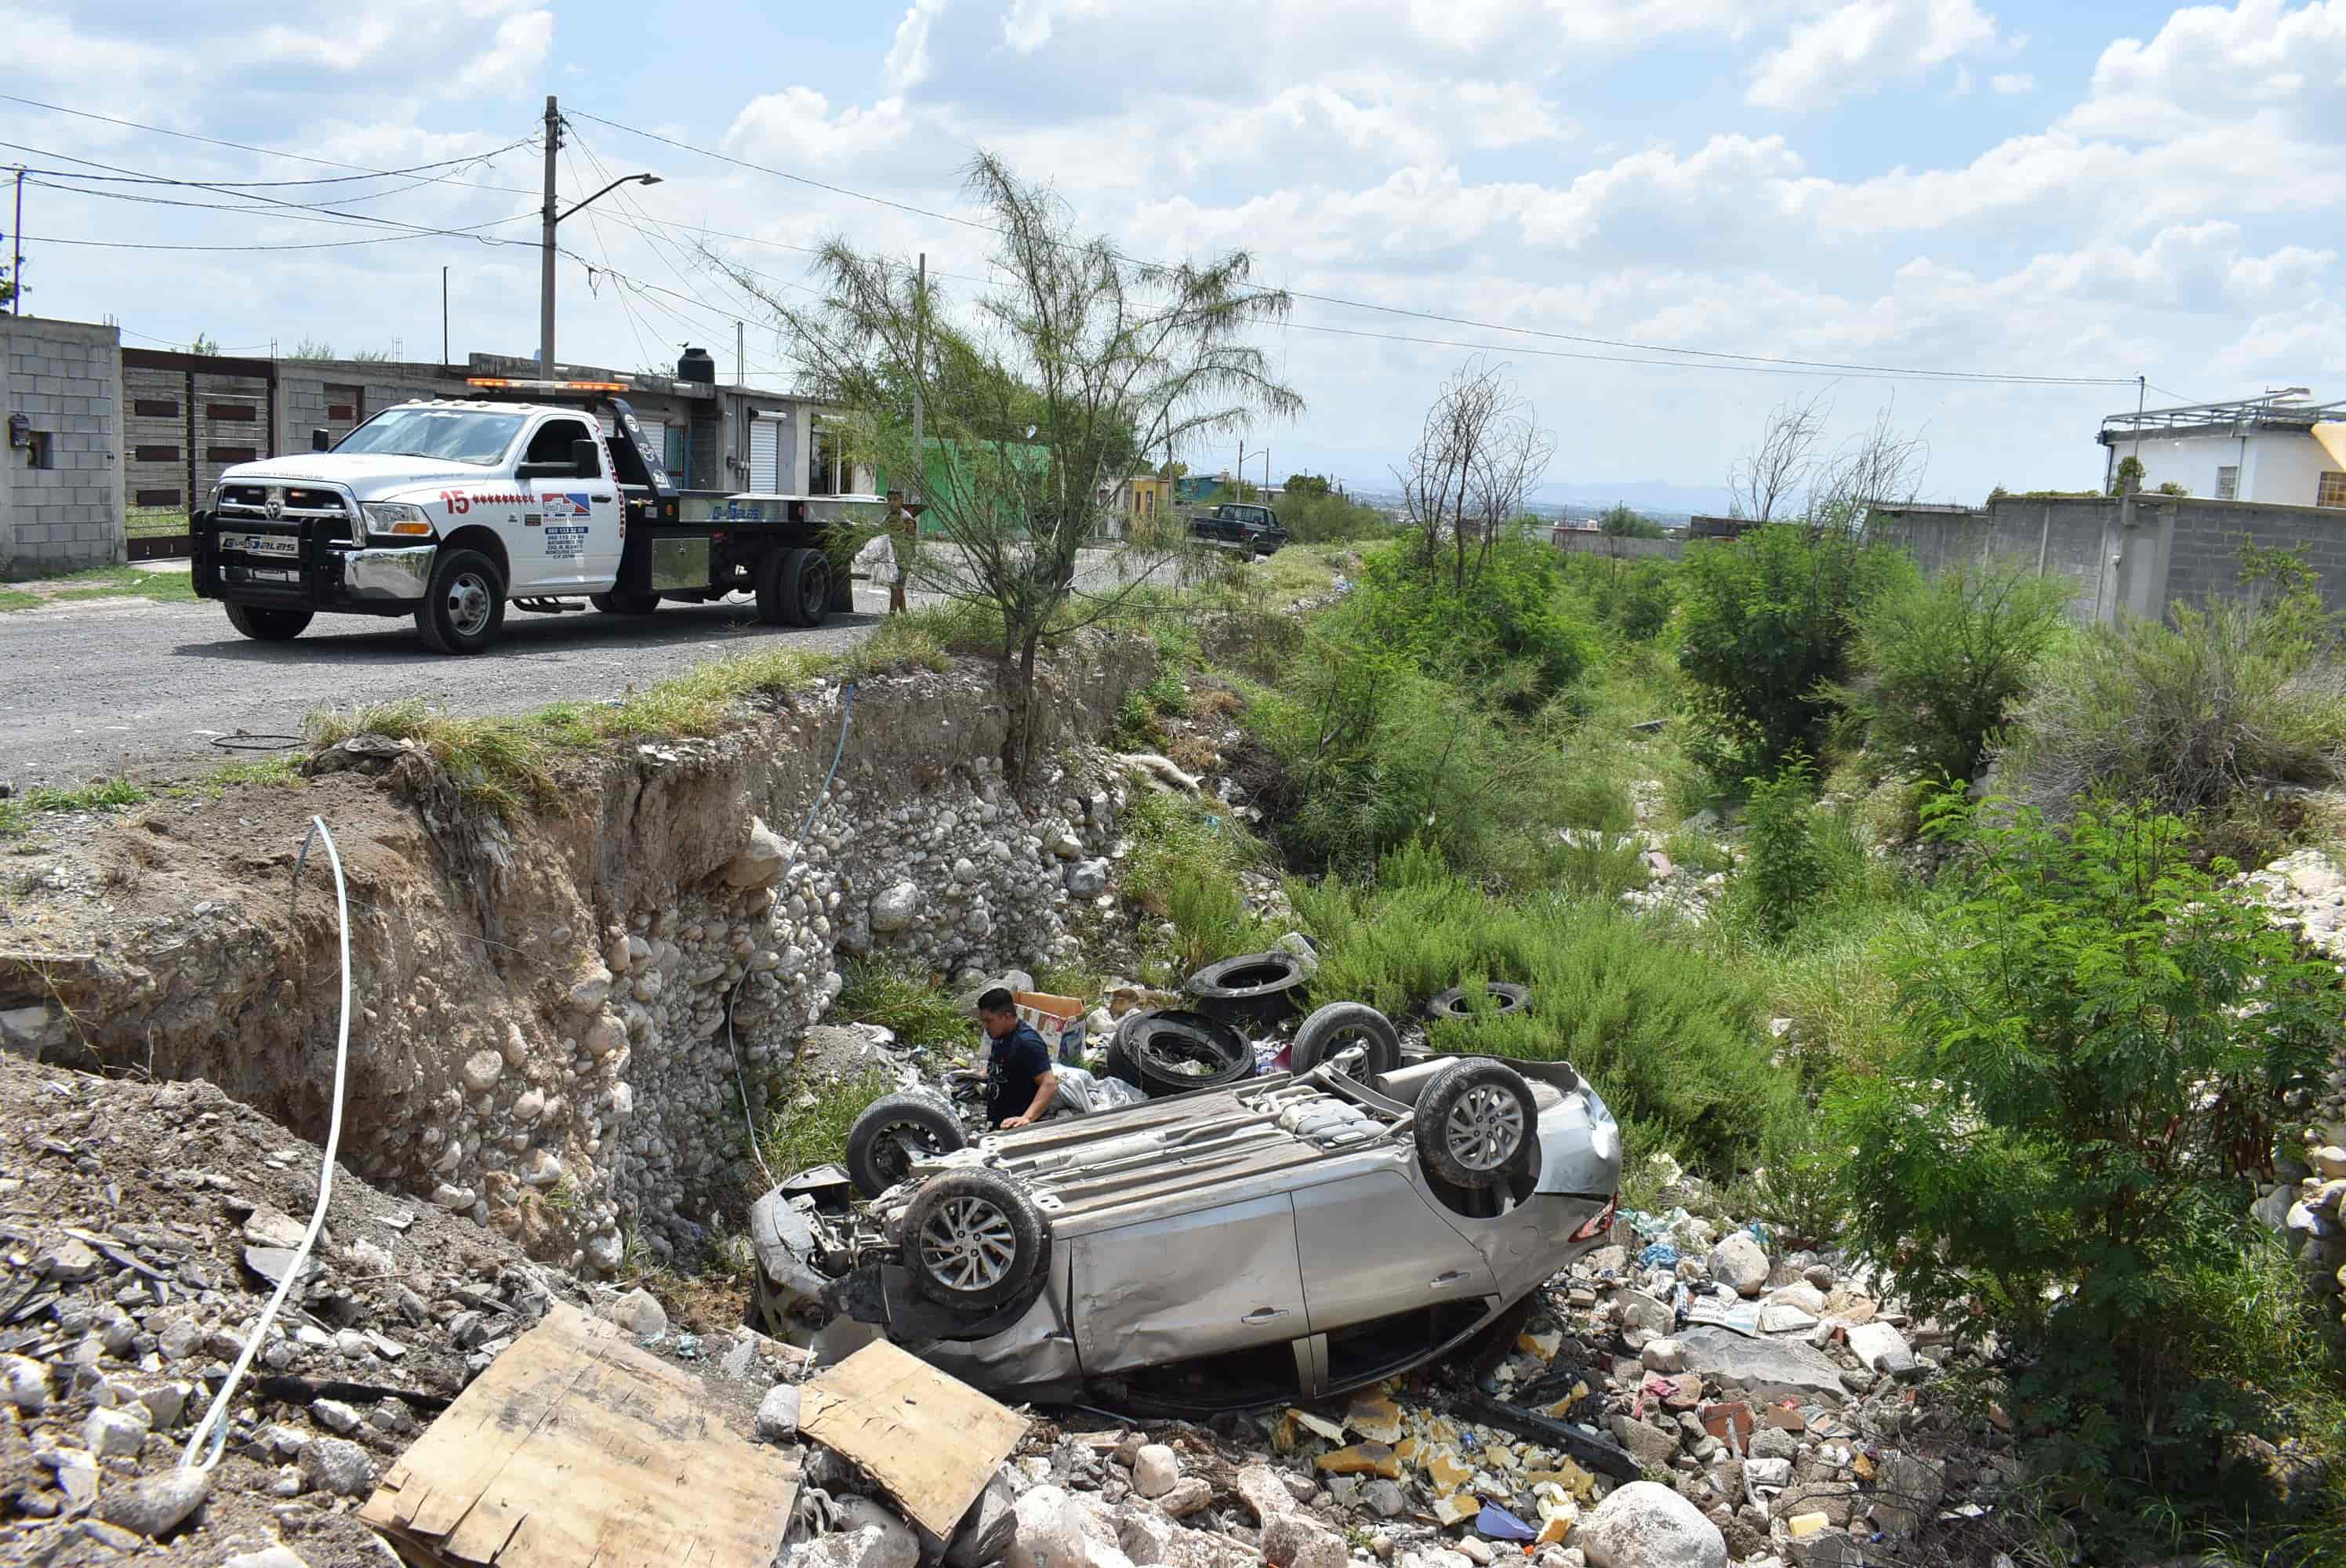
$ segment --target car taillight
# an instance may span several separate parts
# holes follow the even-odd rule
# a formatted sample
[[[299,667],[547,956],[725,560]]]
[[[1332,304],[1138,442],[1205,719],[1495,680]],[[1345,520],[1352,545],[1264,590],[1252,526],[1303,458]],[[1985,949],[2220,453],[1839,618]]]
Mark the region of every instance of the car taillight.
[[[1604,1208],[1579,1227],[1570,1238],[1576,1242],[1592,1239],[1610,1230],[1618,1205],[1618,1193],[1609,1197]]]

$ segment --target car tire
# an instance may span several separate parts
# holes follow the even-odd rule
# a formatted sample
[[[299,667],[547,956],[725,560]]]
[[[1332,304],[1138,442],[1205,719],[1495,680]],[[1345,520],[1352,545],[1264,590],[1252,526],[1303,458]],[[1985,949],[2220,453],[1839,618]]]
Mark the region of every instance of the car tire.
[[[608,615],[627,616],[638,616],[650,615],[658,609],[660,600],[656,593],[621,593],[617,591],[589,596],[589,603],[597,611]]]
[[[758,581],[760,617],[769,624],[805,627],[821,625],[829,613],[831,565],[821,551],[796,547],[771,555]]]
[[[1197,972],[1185,982],[1181,990],[1199,1012],[1236,1023],[1268,1028],[1302,1012],[1301,988],[1306,977],[1302,964],[1292,953],[1273,951],[1221,960]]]
[[[477,654],[489,647],[501,628],[505,610],[504,582],[493,561],[476,550],[460,549],[441,554],[436,562],[423,602],[414,614],[417,628],[427,647],[442,654]]]
[[[901,1232],[903,1263],[920,1294],[936,1304],[964,1312],[989,1312],[1017,1296],[1033,1280],[1044,1259],[1048,1235],[1040,1214],[1015,1184],[996,1171],[976,1170],[942,1175],[924,1184],[904,1212]]]
[[[1204,1013],[1181,1009],[1130,1013],[1120,1024],[1107,1054],[1106,1073],[1136,1086],[1152,1099],[1227,1086],[1250,1074],[1255,1066],[1251,1045],[1235,1026]]]
[[[1300,1077],[1355,1044],[1365,1048],[1366,1059],[1350,1076],[1362,1083],[1398,1070],[1402,1060],[1399,1029],[1381,1012],[1364,1003],[1343,1002],[1326,1004],[1311,1013],[1298,1028],[1290,1048],[1290,1072]]]
[[[911,1165],[906,1144],[929,1156],[939,1156],[967,1146],[968,1136],[952,1105],[923,1094],[895,1094],[873,1101],[851,1125],[846,1146],[846,1165],[854,1191],[869,1200],[903,1180]]]
[[[230,603],[224,607],[232,626],[244,636],[254,640],[274,642],[290,640],[299,636],[313,619],[313,612],[262,607]]]
[[[1491,1058],[1460,1058],[1444,1066],[1424,1087],[1415,1104],[1414,1135],[1421,1163],[1431,1175],[1456,1187],[1477,1192],[1504,1184],[1537,1158],[1536,1105],[1528,1083],[1508,1064]]]
[[[1478,1013],[1473,1005],[1473,992],[1467,987],[1454,988],[1433,998],[1426,1005],[1430,1019],[1472,1021],[1478,1018],[1505,1016],[1523,1012],[1528,1005],[1529,992],[1526,986],[1511,983],[1496,982],[1484,986],[1490,1004],[1487,1010]]]

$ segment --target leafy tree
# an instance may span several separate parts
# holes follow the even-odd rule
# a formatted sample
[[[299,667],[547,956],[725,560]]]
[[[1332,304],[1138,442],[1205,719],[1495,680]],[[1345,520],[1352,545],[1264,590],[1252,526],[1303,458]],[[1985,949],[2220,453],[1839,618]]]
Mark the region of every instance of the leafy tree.
[[[1967,779],[1974,776],[2008,709],[2028,688],[2045,659],[2062,639],[2070,590],[2064,581],[2035,575],[2014,565],[1959,566],[1927,585],[1911,579],[1879,596],[1861,611],[1852,661],[1861,674],[1834,694],[1866,723],[1869,747],[1906,759],[1903,771]]]
[[[1391,545],[1367,553],[1354,593],[1348,596],[1339,620],[1360,644],[1405,653],[1430,674],[1454,678],[1494,705],[1528,714],[1576,680],[1596,656],[1587,630],[1573,615],[1564,589],[1564,556],[1545,542],[1504,537],[1490,546],[1485,565],[1472,588],[1454,591],[1447,577],[1422,578],[1409,545]]]
[[[1775,524],[1748,532],[1733,542],[1703,542],[1689,548],[1678,575],[1682,612],[1679,664],[1696,684],[1690,705],[1701,734],[1697,748],[1714,772],[1729,778],[1738,761],[1749,771],[1772,776],[1796,750],[1816,756],[1839,707],[1832,693],[1846,676],[1861,615],[1883,590],[1914,576],[1914,566],[1902,551],[1864,544],[1849,529]]]
[[[903,259],[862,254],[841,239],[824,246],[815,264],[823,299],[812,308],[780,300],[740,268],[735,277],[770,305],[817,393],[851,415],[858,439],[892,471],[926,470],[925,517],[950,548],[916,554],[909,575],[923,586],[999,616],[997,688],[1008,717],[1004,760],[1014,779],[1024,781],[1032,752],[1035,661],[1044,647],[1127,606],[1156,567],[1189,546],[1169,522],[1121,546],[1129,558],[1078,592],[1079,553],[1107,534],[1104,496],[1117,479],[1170,459],[1189,444],[1260,416],[1292,417],[1303,405],[1248,337],[1254,327],[1283,318],[1290,297],[1252,284],[1246,253],[1168,267],[1132,260],[1102,238],[1079,234],[1064,202],[1017,178],[998,157],[982,153],[966,168],[966,185],[1002,239],[994,260],[999,286],[967,311],[948,307]],[[922,391],[929,444],[925,465],[913,462],[912,390]]]
[[[17,285],[8,267],[0,264],[0,307],[7,306],[16,299]]]
[[[1600,532],[1607,536],[1620,538],[1658,539],[1667,536],[1667,530],[1660,524],[1640,514],[1624,504],[1617,504],[1601,514],[1598,521]]]
[[[2243,1439],[2282,1436],[2292,1425],[2280,1393],[2248,1380],[2237,1359],[2274,1329],[2241,1314],[2246,1207],[2270,1166],[2294,1099],[2318,1087],[2341,1039],[2338,979],[2229,881],[2229,864],[2196,870],[2184,822],[2126,807],[2085,809],[2063,830],[2022,808],[1998,826],[1951,791],[1926,809],[1931,833],[1965,847],[1934,916],[1930,942],[1900,969],[1906,1041],[1877,1077],[1850,1080],[1834,1099],[1858,1242],[1917,1308],[1969,1334],[1993,1329],[2012,1351],[2009,1405],[2062,1506],[2094,1532],[2085,1561],[2145,1561],[2113,1537],[2150,1498],[2168,1510],[2204,1509],[2238,1522],[2270,1519],[2270,1508],[2245,1502],[2269,1480]]]
[[[2111,479],[2108,493],[2112,497],[2139,493],[2146,472],[2145,466],[2137,456],[2130,455],[2119,461]]]
[[[1283,497],[1290,500],[1325,497],[1331,493],[1332,484],[1326,476],[1299,473],[1289,474],[1282,487]]]
[[[1773,779],[1749,778],[1745,815],[1749,855],[1738,879],[1739,890],[1753,905],[1761,931],[1770,938],[1782,938],[1798,921],[1804,909],[1827,886],[1826,866],[1813,830],[1817,789],[1814,769],[1805,757],[1795,754]]]
[[[200,331],[195,337],[189,348],[189,353],[199,355],[218,355],[220,350],[216,340]]]
[[[312,339],[305,335],[298,343],[290,357],[293,360],[301,361],[330,361],[335,357],[333,346],[330,341]]]

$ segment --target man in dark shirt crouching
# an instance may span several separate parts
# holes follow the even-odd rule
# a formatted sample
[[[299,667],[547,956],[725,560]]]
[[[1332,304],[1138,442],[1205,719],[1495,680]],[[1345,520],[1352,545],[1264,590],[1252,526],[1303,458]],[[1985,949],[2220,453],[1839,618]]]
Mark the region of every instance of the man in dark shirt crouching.
[[[980,1025],[992,1041],[986,1075],[986,1114],[989,1125],[1005,1130],[1025,1127],[1040,1120],[1050,1108],[1058,1086],[1049,1051],[1038,1032],[1017,1017],[1012,993],[997,986],[981,994],[977,1004]]]

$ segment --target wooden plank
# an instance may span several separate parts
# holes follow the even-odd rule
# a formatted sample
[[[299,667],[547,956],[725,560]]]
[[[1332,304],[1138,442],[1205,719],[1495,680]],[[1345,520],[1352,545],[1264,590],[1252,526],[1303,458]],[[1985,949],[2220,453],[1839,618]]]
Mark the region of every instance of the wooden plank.
[[[885,1341],[873,1341],[808,1383],[801,1393],[801,1433],[855,1461],[894,1497],[908,1517],[938,1537],[948,1537],[999,1466],[1015,1450],[1028,1423],[1016,1412]]]
[[[731,1431],[698,1378],[640,1349],[618,1328],[558,1303],[464,1392],[388,1473],[360,1515],[414,1561],[503,1568],[769,1568],[795,1502],[798,1470],[790,1455]]]

